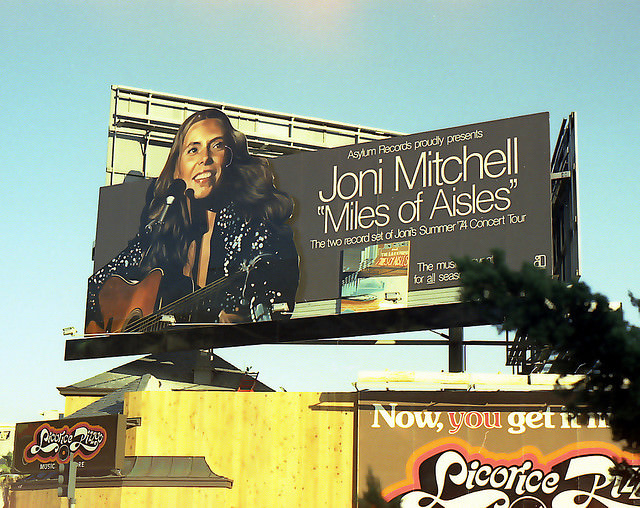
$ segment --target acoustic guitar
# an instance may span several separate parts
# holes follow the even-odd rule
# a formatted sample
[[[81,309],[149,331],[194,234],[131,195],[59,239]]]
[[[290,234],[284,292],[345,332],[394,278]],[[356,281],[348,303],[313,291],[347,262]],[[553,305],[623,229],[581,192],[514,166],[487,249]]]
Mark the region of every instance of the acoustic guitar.
[[[208,306],[219,305],[224,294],[223,290],[244,277],[243,287],[246,287],[250,271],[255,267],[257,258],[244,269],[230,276],[219,279],[180,298],[164,306],[159,292],[164,274],[161,268],[156,268],[150,271],[143,280],[135,282],[130,281],[118,275],[113,275],[106,280],[99,292],[98,298],[103,325],[91,320],[85,327],[85,334],[94,334],[153,331],[162,329],[175,322],[177,314],[184,321],[188,322],[193,314],[206,302]]]

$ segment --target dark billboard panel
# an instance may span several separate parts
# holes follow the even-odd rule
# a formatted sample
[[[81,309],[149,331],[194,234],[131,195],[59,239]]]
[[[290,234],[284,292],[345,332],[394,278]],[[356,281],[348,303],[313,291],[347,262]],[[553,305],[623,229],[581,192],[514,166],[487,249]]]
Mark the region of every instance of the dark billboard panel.
[[[458,274],[452,256],[468,255],[478,259],[489,257],[491,248],[506,250],[508,261],[516,267],[525,261],[544,268],[551,262],[549,150],[548,113],[532,115],[411,135],[380,141],[282,157],[273,161],[280,187],[294,197],[296,208],[293,226],[301,262],[301,279],[297,302],[334,300],[341,297],[341,253],[345,249],[405,241],[410,242],[408,281],[409,305],[412,305],[412,293],[458,286]]]
[[[516,266],[525,261],[544,268],[551,262],[549,143],[548,113],[543,113],[268,159],[249,154],[245,136],[233,127],[222,111],[211,109],[195,113],[181,125],[159,177],[149,182],[127,183],[101,191],[95,258],[103,264],[89,280],[85,334],[147,333],[192,324],[220,323],[231,324],[309,318],[434,305],[455,301],[458,276],[452,256],[468,255],[477,259],[487,258],[494,247],[506,251],[508,263]]]
[[[359,403],[358,420],[358,489],[360,499],[371,495],[371,485],[379,484],[381,497],[390,505],[404,508],[433,507],[528,507],[532,508],[571,507],[623,507],[640,505],[640,499],[635,493],[636,487],[628,480],[619,481],[611,476],[609,469],[622,459],[637,467],[640,463],[640,456],[623,450],[623,444],[612,442],[611,433],[604,418],[594,417],[585,422],[578,422],[559,410],[560,406],[551,407],[540,400],[537,404],[526,403],[532,394],[471,393],[455,395],[407,392],[368,393]]]
[[[121,468],[124,460],[124,454],[126,419],[125,415],[106,415],[91,417],[20,423],[16,425],[13,469],[19,473],[34,474],[57,470],[57,464],[67,463],[72,460],[78,463],[79,471],[100,471],[105,472]]]

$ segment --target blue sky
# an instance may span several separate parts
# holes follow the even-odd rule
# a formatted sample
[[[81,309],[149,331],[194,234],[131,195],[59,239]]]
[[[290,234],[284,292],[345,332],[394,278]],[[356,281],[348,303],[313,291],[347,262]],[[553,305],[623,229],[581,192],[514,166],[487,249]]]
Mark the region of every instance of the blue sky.
[[[554,141],[563,117],[576,110],[578,128],[583,280],[613,300],[624,301],[628,319],[639,322],[625,295],[630,288],[640,294],[637,163],[640,159],[640,35],[640,3],[629,1],[550,1],[440,0],[417,2],[274,0],[95,1],[5,1],[0,4],[0,94],[1,241],[0,294],[4,318],[0,329],[0,363],[6,386],[0,395],[0,423],[38,419],[40,411],[64,407],[55,387],[73,383],[124,362],[125,358],[63,362],[63,326],[81,327],[96,219],[98,188],[104,184],[110,85],[116,84],[405,132],[418,132],[544,111],[551,113],[551,135]],[[264,382],[292,390],[349,390],[360,369],[439,370],[448,368],[444,348],[343,347],[273,346],[217,351],[240,367],[253,366]],[[504,371],[502,349],[469,351],[470,370]]]

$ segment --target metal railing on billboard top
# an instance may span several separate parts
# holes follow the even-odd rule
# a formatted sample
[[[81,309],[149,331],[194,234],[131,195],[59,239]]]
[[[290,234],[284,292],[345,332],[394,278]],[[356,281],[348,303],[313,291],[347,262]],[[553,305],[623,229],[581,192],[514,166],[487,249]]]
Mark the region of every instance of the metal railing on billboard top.
[[[399,135],[401,133],[367,127],[257,109],[127,87],[113,86],[111,92],[111,107],[109,129],[109,148],[107,160],[107,185],[121,183],[126,177],[145,178],[157,176],[180,124],[195,111],[213,107],[223,110],[234,126],[246,135],[250,151],[254,154],[270,158],[302,151],[314,150],[377,140]]]

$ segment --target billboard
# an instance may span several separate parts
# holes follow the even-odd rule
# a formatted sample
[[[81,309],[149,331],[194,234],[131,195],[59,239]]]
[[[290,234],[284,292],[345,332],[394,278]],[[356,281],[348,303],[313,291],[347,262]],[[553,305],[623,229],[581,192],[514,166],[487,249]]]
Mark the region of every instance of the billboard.
[[[345,271],[341,265],[354,249],[375,245],[382,249],[399,242],[408,243],[407,306],[428,304],[429,295],[459,286],[458,275],[452,256],[468,255],[476,259],[488,258],[493,247],[504,250],[510,263],[515,267],[526,261],[543,268],[551,267],[549,147],[548,113],[537,114],[393,138],[380,141],[276,158],[273,162],[280,187],[292,195],[296,205],[293,227],[301,260],[301,277],[297,300],[301,302],[339,302],[343,287],[369,275],[368,257],[363,256],[360,264]],[[384,304],[389,304],[384,289],[368,293]]]
[[[86,471],[97,471],[106,472],[123,467],[126,421],[125,415],[106,415],[86,418],[71,418],[58,420],[17,423],[15,432],[13,469],[19,473],[30,474],[45,473],[49,471],[57,471],[57,464],[67,463],[73,460],[78,463],[79,472]]]
[[[379,483],[381,496],[391,505],[406,508],[467,506],[481,508],[498,506],[527,508],[576,507],[589,508],[639,506],[640,498],[634,494],[635,488],[627,482],[614,481],[608,470],[623,458],[633,466],[640,465],[640,456],[623,451],[621,444],[613,443],[605,419],[594,418],[582,423],[573,420],[557,406],[551,406],[541,399],[532,405],[532,394],[467,392],[458,395],[408,392],[369,393],[358,404],[358,491],[361,498],[371,494],[372,486]]]
[[[85,334],[146,333],[182,325],[223,323],[236,324],[354,314],[362,312],[408,309],[457,301],[458,273],[451,256],[468,255],[476,259],[488,258],[493,247],[506,251],[507,261],[515,267],[525,260],[545,269],[551,262],[549,147],[548,112],[278,157],[270,160],[249,154],[245,137],[219,109],[206,109],[191,115],[180,127],[157,179],[104,188],[101,194],[95,256],[105,263],[89,280]],[[296,331],[288,340],[297,340]],[[452,322],[442,326],[461,326]]]

